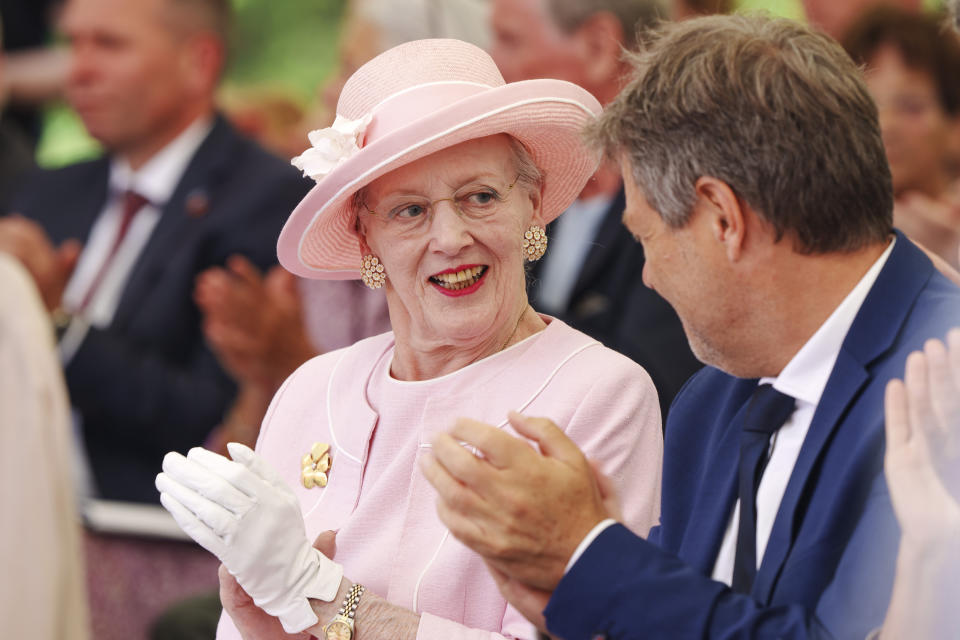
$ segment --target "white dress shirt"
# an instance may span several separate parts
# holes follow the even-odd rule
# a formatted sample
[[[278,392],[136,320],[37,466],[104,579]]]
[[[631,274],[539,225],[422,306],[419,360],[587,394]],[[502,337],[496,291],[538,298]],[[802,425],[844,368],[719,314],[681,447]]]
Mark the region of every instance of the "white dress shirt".
[[[771,440],[769,460],[758,487],[757,504],[756,558],[759,569],[777,512],[814,414],[847,334],[863,303],[892,251],[895,241],[895,237],[886,249],[829,317],[788,363],[777,378],[762,378],[758,384],[771,383],[776,390],[796,398],[796,409]],[[739,499],[734,506],[711,577],[730,586],[732,580],[739,521]],[[573,566],[589,545],[604,530],[616,522],[608,519],[601,522],[591,530],[577,548],[566,565],[566,572]]]
[[[82,314],[82,321],[74,323],[64,335],[60,345],[61,356],[66,364],[80,345],[88,327],[105,328],[111,323],[126,282],[160,218],[161,212],[176,188],[188,164],[212,128],[212,121],[207,117],[193,123],[138,170],[134,172],[125,160],[117,158],[112,161],[110,168],[108,197],[103,209],[92,226],[89,237],[63,295],[63,307],[70,312],[78,312],[103,265],[110,255],[122,219],[123,195],[128,189],[137,192],[149,201],[134,216],[124,237]]]

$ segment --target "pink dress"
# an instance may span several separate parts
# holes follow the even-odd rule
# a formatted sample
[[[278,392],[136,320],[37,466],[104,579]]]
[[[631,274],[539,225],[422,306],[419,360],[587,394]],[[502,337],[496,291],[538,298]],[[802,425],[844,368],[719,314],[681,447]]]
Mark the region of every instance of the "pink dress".
[[[654,385],[642,367],[559,321],[546,317],[547,329],[493,356],[436,379],[413,382],[398,381],[388,375],[394,349],[393,333],[383,334],[311,360],[294,373],[279,390],[264,421],[257,449],[282,475],[298,495],[310,538],[327,529],[338,530],[336,560],[344,566],[345,575],[391,602],[421,614],[417,638],[430,640],[516,638],[535,638],[534,628],[502,598],[480,558],[452,537],[436,516],[434,490],[417,468],[417,458],[429,449],[432,434],[451,428],[454,419],[464,415],[513,432],[505,421],[509,409],[554,420],[615,482],[622,498],[625,524],[644,535],[658,518],[662,447],[659,407]],[[301,459],[316,441],[330,443],[332,461],[327,488],[304,489],[300,482]],[[222,616],[217,638],[221,640],[240,638],[228,615]]]

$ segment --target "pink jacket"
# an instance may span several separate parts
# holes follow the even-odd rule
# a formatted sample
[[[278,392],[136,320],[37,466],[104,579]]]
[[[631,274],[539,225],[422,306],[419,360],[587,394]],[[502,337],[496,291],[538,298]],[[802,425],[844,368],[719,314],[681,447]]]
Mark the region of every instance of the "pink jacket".
[[[435,491],[418,470],[417,458],[428,449],[432,433],[448,429],[456,417],[465,416],[507,429],[506,414],[510,409],[554,420],[614,480],[622,498],[625,524],[644,535],[658,518],[662,447],[660,418],[656,392],[646,372],[630,360],[559,321],[546,318],[550,325],[543,331],[499,353],[438,379],[406,383],[388,378],[395,340],[390,332],[313,359],[294,373],[277,393],[263,423],[257,450],[280,472],[298,494],[310,538],[327,529],[338,530],[336,560],[344,566],[345,575],[393,603],[421,614],[418,639],[453,639],[536,638],[532,626],[502,598],[479,557],[453,538],[435,515]],[[326,488],[305,489],[300,482],[301,459],[316,441],[330,443],[332,463]],[[222,640],[240,638],[228,616],[222,616],[217,638]]]

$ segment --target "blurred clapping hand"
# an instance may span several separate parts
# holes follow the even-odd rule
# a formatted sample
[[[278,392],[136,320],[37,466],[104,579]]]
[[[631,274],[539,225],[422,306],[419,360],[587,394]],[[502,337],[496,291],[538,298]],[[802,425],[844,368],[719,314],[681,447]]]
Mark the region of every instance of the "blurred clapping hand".
[[[21,262],[33,278],[48,311],[53,311],[60,306],[63,293],[77,263],[82,246],[77,240],[67,240],[59,246],[54,246],[44,230],[35,221],[16,215],[0,219],[0,251],[10,254]]]
[[[302,363],[318,353],[307,336],[296,278],[281,267],[275,266],[263,276],[247,258],[235,254],[228,260],[226,266],[209,269],[198,275],[194,297],[203,315],[204,335],[223,367],[238,383],[238,395],[221,424],[209,435],[206,447],[224,454],[227,442],[240,442],[253,448],[259,433],[259,427],[273,395],[282,382]]]
[[[273,390],[297,367],[317,353],[307,335],[295,276],[276,265],[263,276],[247,258],[235,254],[229,259],[226,266],[208,269],[197,278],[195,300],[204,314],[203,328],[205,336],[224,367],[241,385],[255,385]]]
[[[960,625],[960,613],[955,604],[960,591],[960,329],[954,329],[947,335],[947,346],[937,340],[927,341],[922,352],[914,352],[907,359],[904,380],[891,380],[886,389],[886,445],[885,472],[892,502],[901,531],[893,593],[879,638],[953,638]]]

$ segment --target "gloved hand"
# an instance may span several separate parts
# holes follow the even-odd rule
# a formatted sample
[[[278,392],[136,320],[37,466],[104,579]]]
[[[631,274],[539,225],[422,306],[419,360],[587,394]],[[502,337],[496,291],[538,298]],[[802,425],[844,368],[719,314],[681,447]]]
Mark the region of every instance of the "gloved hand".
[[[267,463],[246,446],[230,442],[227,446],[233,461],[201,448],[192,448],[185,457],[175,452],[168,453],[163,460],[163,473],[158,474],[156,481],[162,504],[173,516],[181,528],[198,543],[216,556],[261,609],[280,619],[286,633],[298,633],[316,624],[318,620],[307,599],[313,598],[329,602],[335,598],[343,576],[342,567],[313,548],[307,537],[298,501],[293,492]]]

